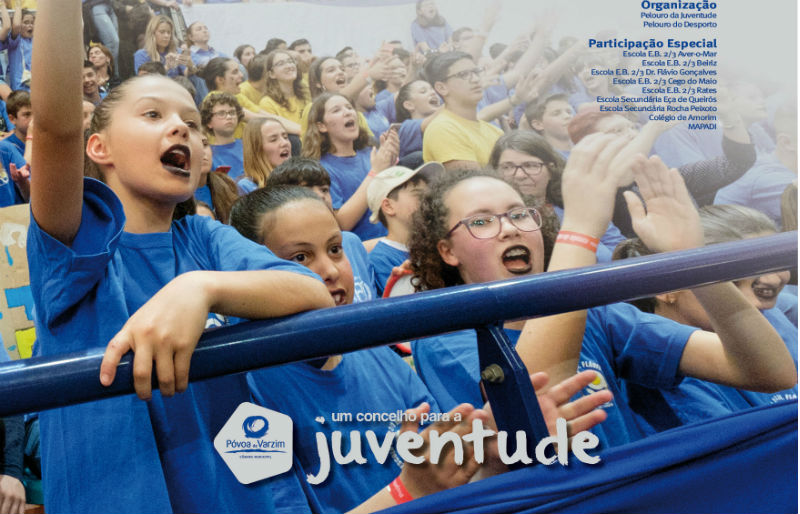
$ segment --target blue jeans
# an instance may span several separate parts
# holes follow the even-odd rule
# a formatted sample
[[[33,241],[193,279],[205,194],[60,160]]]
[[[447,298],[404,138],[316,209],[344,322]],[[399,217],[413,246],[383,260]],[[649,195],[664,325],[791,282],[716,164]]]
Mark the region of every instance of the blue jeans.
[[[92,7],[92,16],[95,28],[102,42],[112,53],[114,61],[114,75],[117,75],[119,47],[119,37],[118,20],[116,15],[109,3],[101,3]]]

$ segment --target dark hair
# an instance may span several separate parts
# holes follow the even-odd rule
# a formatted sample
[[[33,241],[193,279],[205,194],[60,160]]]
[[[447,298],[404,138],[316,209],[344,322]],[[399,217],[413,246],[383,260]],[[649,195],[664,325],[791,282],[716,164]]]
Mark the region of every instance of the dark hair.
[[[346,46],[340,50],[336,53],[335,58],[341,61],[343,58],[347,57],[353,52],[353,48],[350,46]]]
[[[547,165],[550,177],[546,190],[546,201],[559,207],[563,207],[563,200],[561,192],[561,180],[565,164],[565,160],[560,156],[544,138],[530,131],[515,130],[503,135],[496,141],[489,158],[489,165],[494,169],[498,168],[501,155],[505,150],[510,149],[539,158]]]
[[[286,45],[286,41],[282,39],[278,38],[270,38],[265,45],[265,48],[260,52],[266,55],[275,50],[279,49],[281,45]]]
[[[308,85],[310,94],[312,99],[325,92],[321,84],[322,64],[328,60],[339,60],[331,56],[323,56],[314,59],[309,68],[308,79]]]
[[[403,48],[394,48],[392,52],[393,55],[404,61],[404,64],[408,64],[406,62],[411,56],[410,52],[406,50]]]
[[[276,79],[267,78],[266,85],[266,95],[272,99],[281,106],[288,110],[290,106],[289,99],[284,94],[279,83]],[[292,90],[294,95],[301,104],[307,101],[306,89],[303,83],[303,74],[297,69],[296,77],[292,84]],[[286,50],[274,50],[265,56],[266,71],[272,71],[277,56],[283,54],[291,57]]]
[[[255,50],[253,46],[248,44],[242,44],[244,45],[239,45],[234,51],[234,56],[241,64],[241,58],[244,52],[247,48],[252,48]]]
[[[26,107],[31,107],[30,92],[23,90],[15,90],[9,94],[6,100],[7,115],[16,117],[20,109]]]
[[[159,61],[149,61],[142,64],[137,71],[137,75],[142,72],[146,74],[154,74],[166,76],[167,72],[164,64]]]
[[[401,87],[398,91],[395,101],[396,122],[401,123],[406,120],[411,119],[412,115],[403,105],[405,101],[409,99],[411,92],[411,86],[418,80],[412,80]]]
[[[238,199],[232,207],[230,215],[230,224],[245,237],[262,245],[265,239],[264,222],[265,215],[278,209],[289,202],[303,200],[314,200],[325,204],[314,192],[305,187],[293,186],[280,186],[273,188],[264,188],[258,189]]]
[[[414,274],[413,283],[416,290],[435,289],[457,285],[464,283],[457,268],[447,264],[442,260],[437,247],[438,242],[444,238],[450,228],[445,224],[449,213],[445,200],[447,193],[462,181],[477,177],[488,177],[507,183],[502,177],[492,170],[486,169],[458,169],[438,174],[421,200],[419,209],[414,215],[409,247],[411,267]],[[542,219],[541,233],[544,244],[544,265],[547,269],[560,222],[552,209],[545,206],[539,209]],[[519,194],[519,190],[513,183],[509,185]]]
[[[307,39],[303,38],[295,40],[288,47],[289,50],[294,50],[296,47],[308,44],[309,45],[311,44],[310,43]]]
[[[546,97],[543,101],[535,103],[530,103],[526,106],[525,115],[529,123],[533,120],[542,120],[544,114],[549,104],[556,101],[561,101],[568,102],[568,95],[562,93],[558,93]]]
[[[266,181],[265,188],[271,189],[276,187],[288,185],[309,187],[320,186],[330,186],[331,183],[330,176],[326,169],[322,166],[318,160],[296,156],[292,156],[274,169]]]
[[[201,73],[209,91],[213,91],[217,89],[216,84],[216,78],[224,76],[227,70],[227,63],[232,62],[239,66],[234,59],[227,57],[215,57],[208,61]]]
[[[236,202],[239,197],[238,185],[225,173],[211,171],[208,176],[207,183],[211,196],[216,219],[223,223],[228,223],[232,206]]]
[[[226,92],[212,92],[204,99],[200,107],[201,121],[203,125],[203,130],[208,132],[207,126],[211,121],[213,116],[212,111],[215,106],[221,104],[233,106],[237,112],[237,123],[242,121],[244,118],[244,112],[234,95]]]
[[[433,55],[424,63],[424,76],[427,81],[433,85],[437,82],[446,82],[450,67],[457,62],[463,59],[468,59],[474,62],[473,58],[469,53],[458,51],[451,51]]]
[[[257,54],[250,62],[247,66],[248,80],[253,81],[258,81],[263,78],[267,71],[267,60],[265,54]]]

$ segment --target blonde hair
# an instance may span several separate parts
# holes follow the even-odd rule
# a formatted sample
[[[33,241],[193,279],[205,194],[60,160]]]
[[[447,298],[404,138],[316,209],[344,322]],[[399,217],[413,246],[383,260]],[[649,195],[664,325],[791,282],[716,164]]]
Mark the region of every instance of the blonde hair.
[[[242,137],[244,160],[244,174],[256,183],[259,188],[264,187],[269,176],[273,170],[273,167],[266,157],[263,150],[263,140],[262,129],[263,125],[269,122],[276,123],[286,130],[278,119],[269,117],[252,118],[245,126]]]
[[[161,57],[157,47],[155,34],[159,26],[163,23],[169,24],[172,33],[170,41],[167,47],[166,53],[177,52],[177,43],[174,34],[174,25],[170,18],[163,15],[158,15],[150,19],[145,31],[145,39],[144,48],[152,61],[161,62]]]

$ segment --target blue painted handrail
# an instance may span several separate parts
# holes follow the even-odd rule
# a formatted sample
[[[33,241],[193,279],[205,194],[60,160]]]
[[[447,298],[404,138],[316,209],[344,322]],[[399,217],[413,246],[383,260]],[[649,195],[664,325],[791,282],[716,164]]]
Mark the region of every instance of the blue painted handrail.
[[[304,313],[276,320],[258,321],[220,329],[204,334],[192,357],[190,380],[196,380],[345,352],[457,330],[484,326],[503,319],[510,320],[560,313],[619,301],[650,296],[657,293],[795,267],[797,262],[797,231],[681,252],[667,253],[590,267],[556,272],[499,282],[462,286],[408,296]],[[66,355],[10,362],[0,366],[0,416],[53,408],[132,392],[132,355],[126,355],[119,367],[115,383],[107,389],[99,384],[99,367],[104,349],[98,348]]]

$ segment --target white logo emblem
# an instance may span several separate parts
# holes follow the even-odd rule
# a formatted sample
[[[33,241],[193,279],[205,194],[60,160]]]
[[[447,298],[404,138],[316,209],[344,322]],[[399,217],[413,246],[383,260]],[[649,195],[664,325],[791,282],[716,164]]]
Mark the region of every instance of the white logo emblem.
[[[292,468],[292,421],[290,417],[275,411],[250,403],[241,403],[214,439],[214,447],[240,483],[248,484],[287,472]]]

